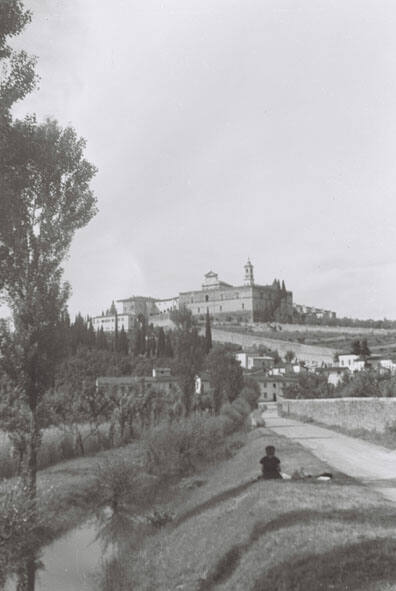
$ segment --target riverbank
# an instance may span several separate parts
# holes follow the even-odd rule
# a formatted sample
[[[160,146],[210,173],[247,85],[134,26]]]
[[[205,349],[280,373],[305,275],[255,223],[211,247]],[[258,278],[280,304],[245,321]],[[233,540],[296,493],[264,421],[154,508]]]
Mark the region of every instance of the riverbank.
[[[219,425],[219,418],[207,419],[204,423],[198,418],[170,426],[164,431],[163,427],[149,431],[143,439],[127,446],[102,452],[96,455],[63,462],[39,472],[37,482],[38,525],[35,530],[32,546],[36,549],[47,545],[82,524],[93,519],[94,524],[104,517],[103,507],[109,507],[117,516],[122,508],[127,521],[134,521],[138,517],[142,534],[151,531],[161,520],[155,510],[157,502],[163,503],[180,493],[179,484],[187,472],[192,476],[216,461],[229,457],[244,444],[247,434],[244,426],[227,436],[221,431],[210,439],[214,444],[208,448],[207,430]],[[164,433],[172,439],[173,446],[166,446],[168,453],[161,455],[161,464],[154,474],[147,463],[148,457],[147,452],[154,450],[162,440]],[[189,462],[187,469],[181,461],[185,459],[184,454],[175,455],[177,443],[193,443],[195,434],[190,432],[194,427],[201,429],[200,438],[204,447],[195,444],[196,455],[188,453]],[[12,487],[16,479],[1,482],[0,493]],[[182,482],[182,489],[188,492],[190,487],[188,482]],[[224,427],[230,428],[229,421],[220,420]],[[161,472],[163,467],[167,468],[166,473]]]
[[[122,543],[117,556],[108,561],[99,577],[97,588],[103,591],[128,591],[132,588],[148,591],[152,589],[198,591],[213,589],[235,590],[242,589],[257,591],[264,588],[273,591],[306,591],[358,589],[385,589],[387,584],[396,584],[396,566],[394,559],[396,528],[396,507],[371,490],[346,475],[335,472],[333,482],[322,482],[314,480],[288,481],[257,481],[258,463],[268,442],[275,445],[284,471],[290,474],[302,467],[308,472],[316,474],[331,468],[297,443],[276,435],[268,429],[260,428],[250,433],[246,443],[232,459],[220,462],[199,474],[200,486],[192,490],[187,498],[182,496],[163,505],[164,509],[174,514],[174,519],[153,535],[140,540],[138,547]]]

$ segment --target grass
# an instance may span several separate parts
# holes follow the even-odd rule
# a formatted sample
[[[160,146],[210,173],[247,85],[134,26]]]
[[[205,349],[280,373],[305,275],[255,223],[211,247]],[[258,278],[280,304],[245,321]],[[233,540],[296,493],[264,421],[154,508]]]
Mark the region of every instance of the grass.
[[[335,473],[333,482],[303,481],[255,481],[259,468],[258,462],[267,443],[275,444],[284,471],[290,473],[302,467],[314,474],[330,468],[296,443],[273,434],[267,429],[258,429],[249,435],[249,441],[232,459],[218,463],[199,475],[205,484],[187,494],[183,493],[166,504],[166,508],[176,513],[175,519],[156,534],[141,541],[138,553],[128,546],[109,563],[103,573],[101,590],[126,591],[130,589],[184,589],[189,591],[224,590],[317,591],[323,589],[358,590],[390,589],[396,582],[396,508],[373,491],[342,474]]]
[[[226,431],[231,425],[225,417],[201,418],[197,417],[169,426],[162,425],[161,437],[158,441],[158,428],[149,430],[141,440],[123,447],[102,452],[94,456],[80,458],[59,463],[38,473],[38,522],[32,535],[34,549],[40,548],[86,520],[95,513],[101,520],[104,513],[101,508],[110,506],[114,513],[114,519],[103,521],[102,534],[108,538],[108,544],[121,532],[121,524],[129,537],[131,523],[133,527],[132,535],[136,537],[135,524],[140,522],[139,531],[143,534],[160,528],[166,523],[173,520],[173,513],[157,508],[157,503],[173,498],[175,488],[179,493],[179,483],[184,487],[189,487],[188,479],[181,479],[185,472],[183,462],[173,474],[169,469],[164,473],[147,473],[147,449],[155,444],[163,444],[165,453],[161,458],[161,464],[166,465],[173,456],[170,443],[176,441],[181,447],[183,458],[186,448],[193,463],[189,460],[188,467],[194,488],[197,481],[192,474],[212,462],[230,456],[243,445],[246,431],[243,424],[238,426],[243,430],[225,437],[213,432],[214,426],[221,427]],[[7,504],[7,490],[16,484],[16,479],[7,479],[0,486],[0,500]],[[13,572],[15,558],[12,552],[7,563],[7,572]]]
[[[43,437],[38,456],[38,465],[40,470],[70,459],[81,457],[81,452],[76,443],[76,437],[69,431],[65,431],[56,427],[52,427],[43,431]],[[12,445],[5,433],[0,432],[0,478],[10,478],[16,475],[18,471],[18,464],[16,456],[13,453]],[[95,454],[110,446],[110,444],[106,445],[106,426],[102,428],[101,436],[90,432],[89,425],[81,425],[79,430],[84,441],[84,451],[87,456]]]

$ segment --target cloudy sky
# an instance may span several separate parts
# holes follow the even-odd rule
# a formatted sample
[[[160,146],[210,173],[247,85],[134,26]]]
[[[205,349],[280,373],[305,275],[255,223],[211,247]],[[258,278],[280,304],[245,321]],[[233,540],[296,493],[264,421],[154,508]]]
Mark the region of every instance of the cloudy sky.
[[[203,274],[213,268],[225,282],[241,284],[245,259],[252,258],[257,283],[271,283],[274,277],[284,278],[296,302],[334,309],[340,316],[396,318],[396,2],[390,0],[165,0],[24,0],[34,13],[33,21],[16,43],[38,57],[39,89],[15,109],[18,116],[35,111],[39,117],[54,116],[62,125],[71,124],[88,140],[87,157],[100,169],[94,182],[100,213],[76,235],[64,273],[73,286],[70,311],[97,314],[114,299],[136,294],[164,297],[200,287]]]

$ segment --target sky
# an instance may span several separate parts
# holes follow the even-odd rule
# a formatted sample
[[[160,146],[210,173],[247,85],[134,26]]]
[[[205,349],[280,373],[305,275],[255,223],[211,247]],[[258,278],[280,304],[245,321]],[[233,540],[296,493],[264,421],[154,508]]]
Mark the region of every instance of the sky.
[[[99,213],[85,228],[76,233],[65,268],[65,278],[71,282],[73,292],[69,306],[71,313],[98,315],[114,300],[140,294],[166,298],[201,287],[203,275],[213,269],[223,281],[238,285],[243,283],[243,267],[249,256],[254,264],[256,283],[267,284],[279,276],[293,292],[294,302],[335,310],[339,316],[396,318],[396,165],[396,2],[388,0],[165,0],[24,0],[33,13],[33,21],[13,44],[38,57],[39,88],[15,108],[16,117],[34,111],[40,119],[51,116],[62,125],[72,125],[87,141],[86,157],[99,168],[92,186],[97,196]]]

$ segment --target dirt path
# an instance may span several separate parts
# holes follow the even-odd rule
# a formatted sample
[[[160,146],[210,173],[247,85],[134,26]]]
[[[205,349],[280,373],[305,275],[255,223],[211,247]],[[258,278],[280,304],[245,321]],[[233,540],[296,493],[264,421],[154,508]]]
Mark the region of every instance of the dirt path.
[[[396,501],[396,451],[387,449],[383,447],[324,428],[278,416],[277,405],[269,405],[267,410],[263,414],[267,427],[276,433],[298,442],[334,468],[347,474],[369,485],[379,492],[389,500]]]
[[[332,363],[336,350],[333,348],[314,345],[307,345],[292,341],[284,340],[246,333],[229,331],[213,328],[212,331],[212,338],[214,341],[234,343],[246,347],[257,345],[263,345],[274,350],[277,349],[280,355],[284,356],[288,350],[293,350],[297,359],[301,360]]]

